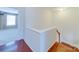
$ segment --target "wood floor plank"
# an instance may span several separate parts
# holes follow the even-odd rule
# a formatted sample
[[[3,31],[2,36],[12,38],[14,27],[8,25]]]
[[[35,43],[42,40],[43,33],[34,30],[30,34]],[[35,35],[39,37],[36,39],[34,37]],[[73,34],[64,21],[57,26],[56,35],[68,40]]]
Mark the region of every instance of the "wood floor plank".
[[[32,52],[31,48],[27,45],[23,39],[22,39],[18,41],[17,44],[17,51],[20,52]]]
[[[31,48],[25,43],[24,39],[20,39],[22,40],[19,40],[12,44],[8,46],[5,45],[1,46],[0,47],[0,52],[32,52]]]
[[[60,43],[56,42],[48,51],[49,52],[79,52],[79,49],[66,43],[62,42]]]

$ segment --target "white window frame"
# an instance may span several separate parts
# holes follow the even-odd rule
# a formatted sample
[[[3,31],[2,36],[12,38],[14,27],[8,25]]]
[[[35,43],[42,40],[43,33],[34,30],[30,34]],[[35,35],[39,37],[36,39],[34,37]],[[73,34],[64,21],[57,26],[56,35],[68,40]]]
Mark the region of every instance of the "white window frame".
[[[17,28],[17,15],[16,14],[12,14],[6,13],[8,14],[4,14],[4,19],[3,28],[6,29],[10,29]],[[16,16],[15,23],[16,21],[15,25],[7,26],[7,15],[15,15]]]

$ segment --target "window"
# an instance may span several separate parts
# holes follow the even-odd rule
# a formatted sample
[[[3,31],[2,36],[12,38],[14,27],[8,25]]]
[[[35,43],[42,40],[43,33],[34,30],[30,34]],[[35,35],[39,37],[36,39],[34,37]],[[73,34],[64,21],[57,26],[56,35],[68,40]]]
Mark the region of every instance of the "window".
[[[7,24],[5,25],[10,26],[15,26],[16,24],[16,16],[14,15],[7,15]]]
[[[17,15],[15,14],[4,14],[5,21],[4,24],[4,29],[12,28],[16,28],[17,26]]]
[[[6,29],[12,29],[17,27],[17,19],[18,11],[16,9],[6,8],[0,8],[0,30],[3,29],[1,30]]]
[[[17,27],[17,15],[16,14],[12,14],[4,13],[0,15],[0,29],[12,29]]]

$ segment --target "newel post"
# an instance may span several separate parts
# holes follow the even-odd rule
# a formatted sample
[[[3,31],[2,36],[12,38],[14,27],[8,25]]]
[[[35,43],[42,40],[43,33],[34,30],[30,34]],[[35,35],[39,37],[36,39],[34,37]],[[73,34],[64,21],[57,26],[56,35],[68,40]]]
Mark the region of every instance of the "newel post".
[[[60,43],[61,42],[60,39],[60,34],[61,34],[58,30],[57,28],[57,31],[56,31],[58,35],[58,42]]]

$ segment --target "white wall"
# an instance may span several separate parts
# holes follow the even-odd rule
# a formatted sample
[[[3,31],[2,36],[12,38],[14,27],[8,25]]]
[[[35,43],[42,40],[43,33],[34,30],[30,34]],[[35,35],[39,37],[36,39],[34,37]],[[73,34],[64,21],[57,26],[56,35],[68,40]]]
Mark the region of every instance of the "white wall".
[[[12,29],[0,30],[0,40],[1,42],[6,43],[10,42],[14,40],[23,38],[23,29],[24,31],[23,26],[24,14],[24,8],[16,7],[15,10],[16,8],[19,12],[18,19],[18,28]]]
[[[47,24],[51,26],[52,25],[52,26],[57,26],[60,32],[61,32],[61,39],[62,41],[69,42],[71,44],[72,43],[72,44],[78,44],[79,43],[79,36],[78,35],[79,35],[78,31],[79,32],[79,27],[78,27],[79,23],[78,22],[79,22],[79,8],[64,8],[63,12],[62,10],[59,10],[57,8],[53,8],[54,9],[50,8],[49,10],[46,10],[50,12],[49,14],[50,14],[50,16],[53,16],[49,18],[48,18],[48,21],[51,21],[51,22],[49,22],[49,24]],[[51,14],[52,13],[52,14]],[[47,20],[46,21],[47,21]]]
[[[77,7],[73,8],[63,8],[64,10],[61,9],[60,11],[59,9],[54,7],[55,8],[51,7],[53,8],[44,8],[40,7],[42,8],[36,8],[38,7],[34,8],[28,7],[30,8],[26,8],[26,15],[25,26],[26,24],[25,28],[28,27],[26,26],[30,26],[31,28],[31,26],[38,29],[43,29],[51,27],[56,26],[61,33],[61,40],[67,42],[69,42],[71,45],[71,43],[77,46],[79,43],[79,25],[78,27],[79,23],[79,8],[78,7],[76,8]],[[25,34],[25,38],[25,40],[27,36],[26,35],[26,34]],[[26,31],[28,29],[25,29],[25,32],[26,33]],[[27,43],[30,44],[31,44],[31,43]],[[26,41],[28,42],[28,40]]]
[[[45,18],[44,18],[46,22],[47,20],[47,25],[52,26],[57,26],[57,27],[61,33],[61,40],[69,43],[77,46],[77,44],[79,48],[79,25],[78,27],[79,23],[79,8],[77,7],[73,8],[63,8],[63,10],[59,10],[59,8],[52,8],[46,9],[44,10],[45,14]],[[46,12],[45,13],[45,11],[46,11]],[[47,14],[46,15],[46,13],[47,13]],[[46,18],[46,16],[47,16],[47,17]]]
[[[28,7],[30,8],[26,8],[26,21],[25,21],[27,26],[25,27],[29,26],[36,27],[34,28],[44,29],[50,26],[49,23],[50,22],[52,22],[44,19],[43,20],[44,13],[42,12],[46,11],[44,10],[48,8],[41,8],[35,7],[37,8],[33,7],[35,8],[31,7]]]
[[[32,50],[32,51],[39,52],[40,50],[40,33],[28,28],[27,27],[25,34],[25,41],[29,46]]]
[[[58,27],[61,33],[61,40],[66,42],[70,42],[69,43],[77,46],[77,44],[79,48],[79,25],[78,27],[79,23],[79,8],[66,8],[62,11],[55,12],[57,13],[55,14],[53,19],[52,21],[52,23],[55,23],[53,24],[56,25]],[[53,22],[53,20],[54,20],[55,22]]]
[[[50,45],[53,40],[56,39],[56,36],[54,38],[53,35],[56,35],[56,34],[52,34],[52,35],[50,34],[51,36],[48,37],[53,37],[53,38],[50,39],[50,38],[49,38],[49,41],[48,41],[48,38],[46,38],[47,40],[46,41],[43,41],[44,40],[44,38],[41,38],[41,42],[40,42],[40,38],[38,37],[38,35],[36,35],[37,37],[31,35],[35,35],[34,32],[28,30],[27,27],[31,27],[31,28],[34,28],[37,29],[38,31],[41,31],[41,30],[48,29],[48,28],[53,27],[51,24],[52,24],[50,19],[50,20],[46,18],[46,19],[44,18],[46,14],[43,14],[47,12],[44,12],[46,9],[48,10],[49,8],[31,8],[30,6],[29,8],[26,8],[25,31],[24,33],[25,33],[25,40],[29,46],[33,49],[33,51],[40,51],[40,49],[43,49],[41,48],[43,46],[42,43],[44,44],[45,43],[45,48],[47,48],[47,49],[44,50],[47,51],[48,48],[52,45]],[[39,50],[39,44],[41,44],[41,46]],[[49,33],[51,32],[49,31]],[[46,35],[48,35],[47,33]],[[42,35],[39,35],[42,36]],[[56,33],[56,32],[55,32]],[[43,39],[43,40],[42,40]],[[43,42],[42,41],[43,41]],[[48,42],[47,41],[48,41]],[[44,48],[44,47],[43,48]]]

